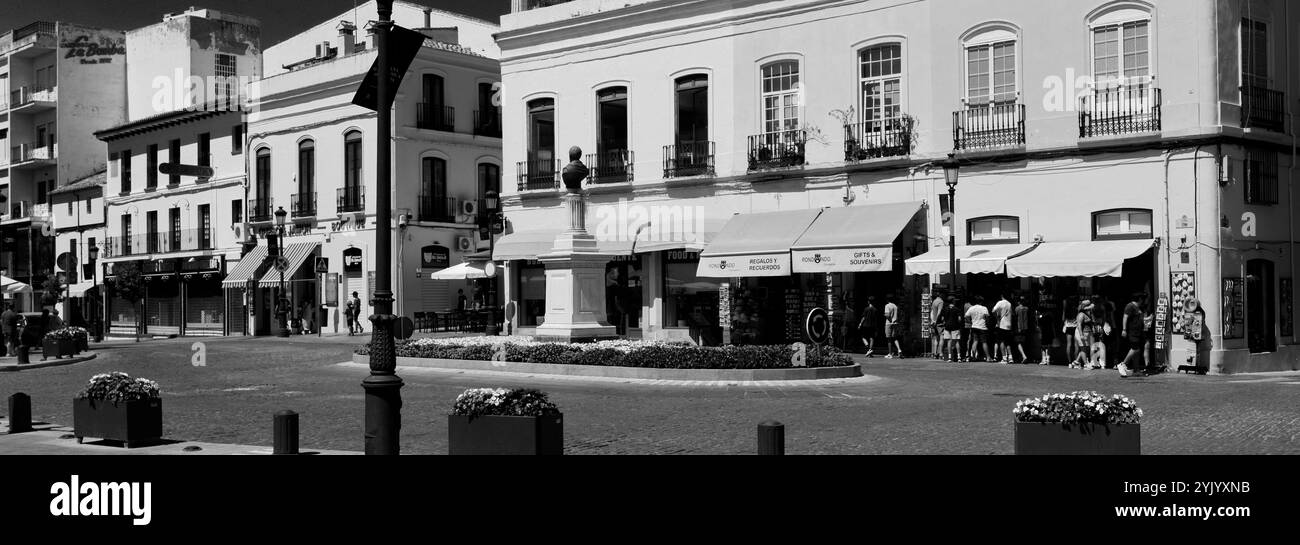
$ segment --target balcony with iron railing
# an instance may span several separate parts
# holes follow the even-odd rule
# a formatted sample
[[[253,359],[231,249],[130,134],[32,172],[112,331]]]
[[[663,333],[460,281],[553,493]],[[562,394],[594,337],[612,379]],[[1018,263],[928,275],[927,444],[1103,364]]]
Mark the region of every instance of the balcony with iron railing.
[[[104,246],[105,257],[116,257],[137,255],[158,254],[192,251],[211,250],[215,249],[212,229],[194,228],[132,235],[125,237],[108,237]]]
[[[712,141],[681,141],[676,144],[664,146],[663,167],[665,179],[699,176],[715,176],[716,144]]]
[[[15,221],[29,219],[33,216],[33,211],[32,202],[27,200],[14,200],[7,203],[6,208],[5,221]]]
[[[634,153],[630,150],[612,150],[594,154],[587,154],[584,159],[590,170],[589,178],[592,184],[602,184],[628,182],[633,180]]]
[[[12,40],[7,50],[0,50],[0,54],[12,52],[19,55],[19,50],[30,47],[34,50],[30,54],[40,54],[49,49],[54,49],[57,45],[56,29],[54,22],[35,22],[14,30],[12,34]]]
[[[991,103],[971,104],[966,108],[953,113],[954,149],[963,150],[1013,147],[1025,145],[1025,105],[1016,103]]]
[[[552,190],[560,188],[560,174],[559,161],[555,159],[530,159],[530,160],[517,163],[518,181],[518,191],[541,190]]]
[[[256,223],[271,222],[274,218],[273,200],[269,198],[260,198],[258,199],[251,199],[247,201],[248,205],[248,217],[250,222]]]
[[[806,147],[806,130],[784,130],[748,136],[748,170],[752,171],[757,170],[803,166],[806,161],[805,151]]]
[[[338,212],[342,213],[363,212],[365,209],[365,190],[364,186],[346,186],[337,189],[337,202],[336,204]]]
[[[16,113],[43,110],[55,107],[58,99],[58,87],[39,88],[28,86],[22,86],[10,92],[10,109]]]
[[[421,193],[418,197],[418,221],[431,222],[454,223],[456,219],[457,207],[457,199],[438,194],[430,195]]]
[[[58,158],[58,144],[52,142],[44,144],[29,143],[12,146],[10,150],[10,164],[17,169],[27,166],[41,166]]]
[[[293,218],[304,218],[315,217],[317,213],[317,196],[315,192],[309,193],[300,193],[291,195],[291,208],[290,213]]]
[[[1086,138],[1148,132],[1157,132],[1161,130],[1161,89],[1143,85],[1135,85],[1095,89],[1081,98],[1078,116],[1080,138]]]
[[[1285,100],[1285,92],[1257,86],[1241,86],[1240,90],[1241,100],[1241,123],[1243,128],[1255,128],[1277,132],[1284,132]]]
[[[844,125],[845,137],[845,161],[859,161],[878,158],[908,156],[912,151],[913,137],[912,125],[909,117],[898,117],[894,118],[871,120]]]
[[[474,113],[474,121],[473,134],[477,136],[482,136],[500,138],[502,135],[502,117],[499,109],[494,109],[485,111],[477,110]]]
[[[418,129],[431,130],[449,132],[454,132],[454,128],[455,111],[453,107],[438,104],[418,103],[416,125]]]

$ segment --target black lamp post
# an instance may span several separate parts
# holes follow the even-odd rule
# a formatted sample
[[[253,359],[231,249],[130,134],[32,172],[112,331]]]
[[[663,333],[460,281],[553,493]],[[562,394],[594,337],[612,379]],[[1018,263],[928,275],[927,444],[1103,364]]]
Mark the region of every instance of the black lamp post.
[[[390,29],[393,0],[377,0],[378,23],[373,26],[377,51],[376,68],[380,77],[376,77],[377,145],[375,249],[376,279],[374,291],[370,356],[370,375],[361,382],[365,393],[364,451],[368,455],[399,455],[400,414],[401,404],[400,389],[404,382],[395,374],[396,358],[393,327],[397,317],[393,315],[394,294],[391,288],[392,266],[392,191],[391,174],[392,102],[388,95],[389,53],[388,37]]]
[[[289,337],[289,333],[287,321],[288,309],[288,301],[285,294],[284,271],[281,267],[279,271],[279,294],[276,312],[279,325],[278,337]],[[274,212],[276,227],[276,235],[278,239],[278,245],[277,259],[284,256],[284,248],[285,224],[287,213],[281,206]]]
[[[92,324],[92,329],[96,342],[102,342],[102,335],[100,331],[100,305],[102,305],[102,296],[97,288],[97,280],[98,276],[97,271],[97,260],[99,253],[99,249],[95,242],[92,242],[88,249],[88,254],[91,266],[91,273],[93,286],[92,290],[95,294],[95,296],[100,302],[96,304],[95,313],[91,316]]]
[[[494,248],[494,242],[499,211],[499,194],[496,190],[490,189],[484,193],[484,207],[487,219],[489,247],[489,261],[491,261]],[[487,278],[488,290],[485,302],[488,310],[488,317],[484,333],[489,336],[499,335],[499,328],[495,319],[495,295],[496,287],[495,278]]]
[[[954,155],[950,153],[947,158],[942,164],[949,197],[949,220],[950,280],[950,290],[955,291],[957,282],[956,272],[955,233],[956,229],[955,214],[955,191],[958,183],[959,165]]]

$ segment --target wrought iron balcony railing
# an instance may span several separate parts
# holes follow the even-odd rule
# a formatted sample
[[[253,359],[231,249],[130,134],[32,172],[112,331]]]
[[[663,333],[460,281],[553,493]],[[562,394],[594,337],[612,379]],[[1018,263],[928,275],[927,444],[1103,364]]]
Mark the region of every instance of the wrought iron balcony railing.
[[[448,132],[454,132],[454,128],[455,112],[453,107],[446,106],[439,104],[419,103],[417,106],[417,128],[424,129]]]
[[[664,178],[673,178],[706,175],[715,175],[716,145],[714,141],[681,141],[676,144],[664,146],[664,157],[663,162]]]
[[[910,154],[912,149],[912,128],[906,118],[887,119],[864,121],[845,125],[845,161],[858,161],[885,157],[906,156]]]
[[[979,105],[970,105],[965,109],[954,112],[954,148],[959,150],[1021,146],[1025,143],[1025,105],[1016,103],[990,103]]]
[[[560,174],[559,161],[555,159],[530,159],[530,160],[517,163],[518,181],[518,191],[535,190],[560,189]]]
[[[291,195],[291,216],[295,218],[312,217],[316,216],[317,210],[317,194],[313,192],[311,193],[300,193]]]
[[[418,199],[418,221],[453,223],[456,219],[457,209],[457,202],[455,198],[442,195],[419,194]]]
[[[1254,86],[1241,86],[1240,90],[1241,96],[1241,120],[1243,128],[1258,128],[1278,132],[1284,132],[1285,92]]]
[[[337,209],[339,213],[350,212],[359,212],[364,211],[365,207],[364,197],[365,195],[365,190],[364,186],[345,186],[337,190]]]
[[[249,211],[249,221],[254,222],[268,222],[273,220],[273,200],[269,198],[264,198],[260,199],[252,199],[248,201]]]
[[[626,182],[632,181],[633,176],[634,154],[631,150],[613,150],[594,154],[587,154],[584,159],[590,170],[589,180],[595,184]]]
[[[1161,89],[1148,86],[1139,85],[1097,89],[1080,98],[1079,121],[1080,138],[1157,131],[1161,131]]]
[[[748,171],[799,166],[805,165],[806,131],[800,130],[786,130],[759,134],[749,136],[748,157]]]
[[[474,127],[473,134],[477,136],[495,137],[499,139],[502,135],[502,117],[499,109],[486,110],[488,111],[476,110],[474,113]]]

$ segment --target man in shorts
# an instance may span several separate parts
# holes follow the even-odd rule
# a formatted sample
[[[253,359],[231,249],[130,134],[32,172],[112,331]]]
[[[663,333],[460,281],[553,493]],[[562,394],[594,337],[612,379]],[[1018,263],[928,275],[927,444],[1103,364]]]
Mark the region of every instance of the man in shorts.
[[[995,332],[991,341],[996,344],[996,358],[1005,364],[1013,363],[1010,348],[1012,341],[1012,322],[1013,306],[1004,293],[991,311],[994,323],[990,329]]]
[[[889,353],[885,356],[887,359],[896,357],[902,360],[903,356],[901,346],[902,329],[899,317],[899,309],[895,302],[897,298],[894,294],[889,294],[886,298],[887,303],[884,309],[886,340]]]
[[[970,357],[972,361],[981,361],[986,357],[992,357],[991,348],[987,347],[988,339],[988,320],[990,315],[988,309],[982,303],[982,297],[975,295],[972,306],[966,311],[965,316],[970,319],[971,329],[971,348]]]
[[[1141,360],[1140,356],[1144,343],[1144,337],[1145,333],[1143,307],[1146,303],[1146,293],[1136,292],[1132,294],[1131,300],[1124,309],[1123,320],[1123,330],[1129,350],[1123,361],[1116,366],[1121,377],[1129,376],[1129,364],[1138,364]],[[1142,372],[1135,369],[1135,372]]]
[[[943,341],[946,348],[946,360],[955,363],[966,360],[962,357],[961,348],[962,330],[965,325],[962,308],[959,301],[954,298],[950,298],[947,304],[942,318],[943,332]]]

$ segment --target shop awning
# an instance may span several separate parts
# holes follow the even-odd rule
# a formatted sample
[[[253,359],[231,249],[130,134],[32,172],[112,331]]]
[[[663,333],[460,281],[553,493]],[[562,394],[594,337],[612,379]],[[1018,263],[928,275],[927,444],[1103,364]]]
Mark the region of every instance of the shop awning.
[[[683,218],[679,221],[675,221],[671,218],[662,218],[659,223],[652,222],[636,236],[635,253],[646,253],[675,250],[701,251],[714,239],[727,223],[727,219],[699,218]]]
[[[892,250],[894,241],[922,207],[921,201],[904,203],[878,204],[825,209],[800,238],[791,246],[792,268],[797,273],[892,271]]]
[[[540,230],[519,231],[505,235],[495,241],[491,258],[495,261],[526,260],[536,259],[540,255],[552,252],[556,237],[563,231],[559,229],[538,229]],[[603,254],[624,255],[630,255],[632,242],[629,234],[629,240],[623,241],[613,241],[597,240],[598,251]]]
[[[791,273],[791,246],[809,229],[823,209],[802,209],[795,210],[734,215],[701,253],[697,276],[718,278],[737,277],[786,276]]]
[[[1021,256],[1010,259],[1006,262],[1007,275],[1011,277],[1101,277],[1121,275],[1124,261],[1142,254],[1154,244],[1152,239],[1129,240],[1043,243]]]
[[[958,262],[958,271],[963,274],[982,274],[986,273],[1001,274],[1006,271],[1006,263],[1008,259],[1020,255],[1033,248],[1033,244],[992,244],[988,245],[959,246],[955,249]],[[949,247],[943,246],[905,261],[906,274],[948,274],[950,265]]]
[[[430,275],[430,279],[435,280],[463,280],[488,278],[484,266],[485,262],[467,262],[436,271]]]
[[[283,277],[286,281],[292,278],[299,269],[308,259],[314,255],[319,248],[320,244],[315,242],[307,243],[290,243],[283,251],[283,255],[289,262],[289,266],[284,272]],[[259,288],[272,288],[278,286],[281,278],[280,271],[273,266],[268,269],[259,282]]]
[[[88,292],[92,292],[98,287],[91,283],[82,283],[68,286],[68,297],[78,298],[76,297],[85,297]]]
[[[0,293],[7,295],[19,293],[31,293],[32,289],[30,285],[5,276],[0,276]]]
[[[263,264],[268,254],[267,246],[263,245],[259,245],[239,260],[239,262],[229,271],[222,284],[224,288],[239,288],[246,287],[247,282],[252,279],[257,272],[258,268]]]

